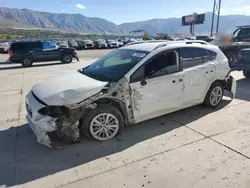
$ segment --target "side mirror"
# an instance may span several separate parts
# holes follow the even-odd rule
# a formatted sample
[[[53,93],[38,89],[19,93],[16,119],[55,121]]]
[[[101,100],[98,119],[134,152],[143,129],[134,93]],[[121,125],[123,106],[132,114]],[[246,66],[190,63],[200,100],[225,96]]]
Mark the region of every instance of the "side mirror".
[[[147,85],[147,81],[144,79],[140,82],[141,86],[143,86]]]

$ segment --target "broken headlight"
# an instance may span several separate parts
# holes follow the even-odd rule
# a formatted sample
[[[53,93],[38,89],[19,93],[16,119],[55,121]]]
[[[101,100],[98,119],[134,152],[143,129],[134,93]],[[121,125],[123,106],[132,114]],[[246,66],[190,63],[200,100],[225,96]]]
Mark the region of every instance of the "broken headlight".
[[[38,113],[45,116],[49,116],[55,118],[67,113],[67,108],[62,106],[47,106],[49,107],[45,107],[38,110]]]

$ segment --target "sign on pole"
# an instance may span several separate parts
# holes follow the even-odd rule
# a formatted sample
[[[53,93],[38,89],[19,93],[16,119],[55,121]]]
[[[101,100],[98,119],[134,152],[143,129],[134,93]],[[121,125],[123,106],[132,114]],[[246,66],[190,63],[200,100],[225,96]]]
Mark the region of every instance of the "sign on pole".
[[[190,15],[184,16],[182,18],[182,25],[184,26],[198,24],[203,24],[205,20],[205,14],[199,14],[195,13]]]

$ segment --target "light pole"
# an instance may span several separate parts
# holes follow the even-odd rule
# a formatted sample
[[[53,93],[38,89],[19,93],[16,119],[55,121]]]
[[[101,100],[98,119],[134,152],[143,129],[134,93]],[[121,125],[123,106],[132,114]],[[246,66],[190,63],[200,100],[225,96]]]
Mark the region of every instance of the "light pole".
[[[218,16],[217,19],[216,33],[218,33],[219,29],[220,14],[221,4],[221,0],[214,0],[213,11],[212,17],[211,32],[211,36],[212,38],[214,27],[214,19],[216,12]]]
[[[217,24],[216,33],[218,33],[219,27],[220,15],[221,1],[222,0],[219,0],[219,4],[218,13]]]

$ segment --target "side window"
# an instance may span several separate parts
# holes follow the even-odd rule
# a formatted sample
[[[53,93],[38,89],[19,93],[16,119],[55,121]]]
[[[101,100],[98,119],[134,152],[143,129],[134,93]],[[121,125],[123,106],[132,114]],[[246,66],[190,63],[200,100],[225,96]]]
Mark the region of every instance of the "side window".
[[[42,43],[40,42],[35,42],[31,43],[32,50],[33,49],[39,49],[40,48],[41,50],[42,46]]]
[[[174,73],[179,71],[177,64],[175,52],[166,52],[153,58],[147,62],[145,64],[135,71],[135,72],[131,77],[131,82],[136,82],[141,81],[144,79],[149,79],[166,75]]]
[[[205,63],[209,61],[210,59],[208,53],[205,49],[202,49],[203,63]]]
[[[250,38],[250,29],[246,28],[248,29],[243,29],[241,33],[240,31],[240,34],[239,34],[241,38]]]
[[[192,67],[203,64],[202,49],[198,48],[181,48],[180,51],[180,60],[182,68],[182,69],[186,69]]]
[[[210,60],[212,60],[216,59],[217,55],[217,53],[213,51],[209,50],[207,50],[208,53],[210,57]]]
[[[56,48],[56,45],[54,43],[48,42],[43,42],[43,48],[46,49],[51,49]]]

